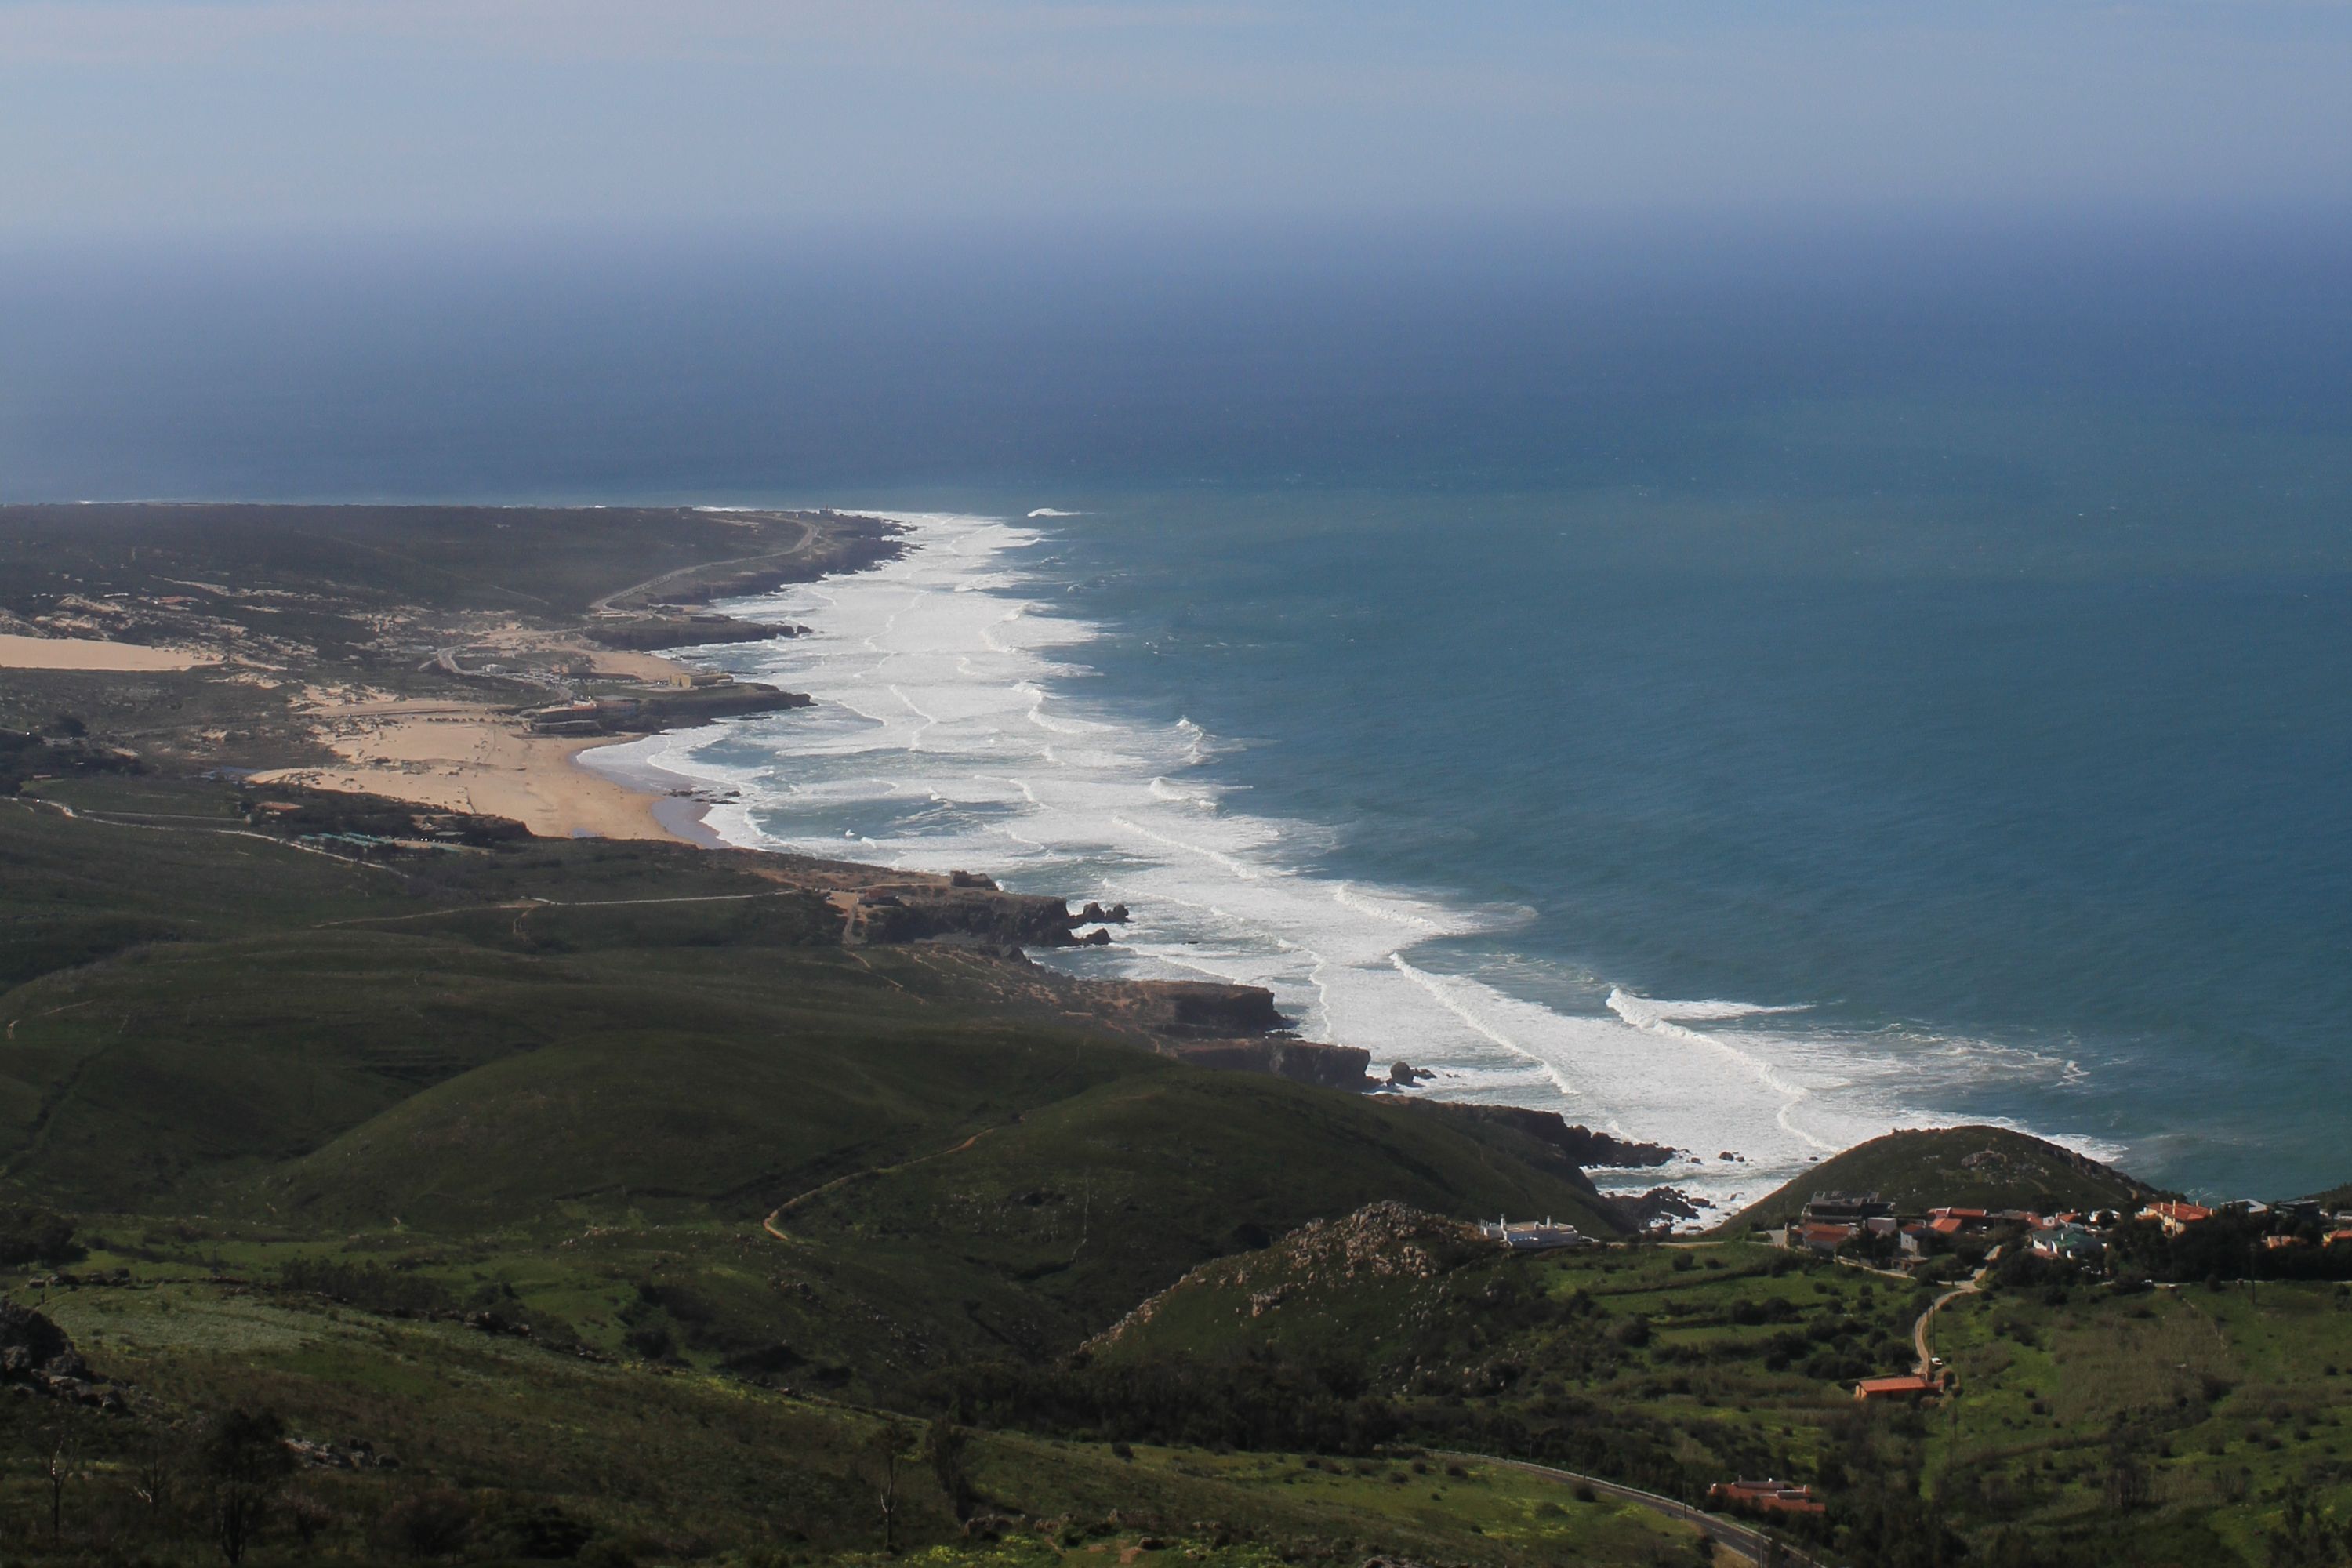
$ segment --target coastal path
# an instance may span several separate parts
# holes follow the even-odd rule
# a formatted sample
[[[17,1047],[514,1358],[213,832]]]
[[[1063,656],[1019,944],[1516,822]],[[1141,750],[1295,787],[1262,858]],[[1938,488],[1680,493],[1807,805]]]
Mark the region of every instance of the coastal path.
[[[1671,1498],[1593,1477],[1528,1462],[1474,1453],[1441,1452],[1440,1457],[1510,1468],[1568,1485],[1589,1488],[1595,1493],[1632,1502],[1695,1527],[1711,1542],[1755,1564],[1772,1563],[1789,1564],[1792,1568],[1820,1568],[1816,1560],[1753,1527],[1715,1515]]]
[[[144,831],[194,833],[249,839],[299,852],[321,856],[343,863],[409,881],[407,874],[392,867],[358,858],[251,829],[186,825],[214,820],[209,818],[187,818],[179,823],[149,819],[163,814],[107,813],[76,808],[60,802],[34,795],[18,797],[32,809],[50,809],[70,819]]]
[[[785,1214],[805,1203],[847,1184],[871,1177],[893,1173],[964,1152],[997,1128],[990,1127],[979,1130],[950,1148],[889,1164],[852,1172],[790,1198],[763,1217],[761,1227],[774,1238],[789,1243],[794,1238],[777,1223]]]

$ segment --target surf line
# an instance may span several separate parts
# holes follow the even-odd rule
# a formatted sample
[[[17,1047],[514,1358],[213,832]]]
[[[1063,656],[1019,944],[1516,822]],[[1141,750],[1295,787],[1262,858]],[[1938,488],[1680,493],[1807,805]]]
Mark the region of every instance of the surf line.
[[[1399,973],[1415,984],[1475,1032],[1507,1050],[1537,1065],[1566,1098],[1581,1098],[1580,1091],[1561,1075],[1555,1064],[1486,1024],[1452,994],[1437,977],[1411,965],[1396,951],[1388,954],[1388,962]]]
[[[1222,866],[1238,879],[1250,881],[1260,880],[1261,873],[1235,858],[1216,850],[1195,845],[1153,831],[1121,816],[1114,816],[1109,819],[1114,825],[1166,847],[1209,859]]]
[[[1782,1100],[1774,1121],[1785,1131],[1822,1153],[1839,1153],[1841,1146],[1820,1139],[1796,1125],[1790,1116],[1797,1104],[1811,1097],[1808,1090],[1780,1079],[1769,1061],[1742,1050],[1707,1033],[1686,1027],[1644,1004],[1648,999],[1637,997],[1621,988],[1612,988],[1604,1004],[1630,1026],[1654,1035],[1706,1047],[1743,1066]],[[1759,1007],[1746,1012],[1790,1011],[1797,1009]]]

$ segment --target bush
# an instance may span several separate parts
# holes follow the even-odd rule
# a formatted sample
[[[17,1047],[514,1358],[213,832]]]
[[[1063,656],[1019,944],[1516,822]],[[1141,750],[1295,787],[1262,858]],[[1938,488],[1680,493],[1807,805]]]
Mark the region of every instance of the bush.
[[[390,1270],[375,1263],[353,1264],[330,1258],[298,1258],[286,1263],[279,1270],[279,1285],[286,1289],[314,1293],[370,1311],[390,1314],[423,1313],[448,1310],[455,1304],[451,1296],[437,1281],[424,1276]]]
[[[448,1489],[434,1489],[402,1499],[380,1516],[370,1533],[371,1543],[382,1552],[418,1558],[443,1557],[462,1551],[472,1539],[477,1522],[476,1510],[466,1494]]]
[[[0,1267],[18,1267],[36,1263],[53,1267],[85,1258],[86,1250],[76,1243],[74,1226],[69,1220],[47,1209],[13,1206],[0,1210]]]

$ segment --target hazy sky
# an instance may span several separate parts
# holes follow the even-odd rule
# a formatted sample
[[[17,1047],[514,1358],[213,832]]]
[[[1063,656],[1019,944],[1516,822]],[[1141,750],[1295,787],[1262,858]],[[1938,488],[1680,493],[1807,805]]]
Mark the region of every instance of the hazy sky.
[[[2352,207],[2352,5],[2322,0],[2141,3],[1759,0],[1378,0],[1281,5],[1096,0],[0,0],[0,232],[319,229],[889,221],[996,215],[1024,223],[1273,211],[1402,216],[1641,206],[1948,205]]]

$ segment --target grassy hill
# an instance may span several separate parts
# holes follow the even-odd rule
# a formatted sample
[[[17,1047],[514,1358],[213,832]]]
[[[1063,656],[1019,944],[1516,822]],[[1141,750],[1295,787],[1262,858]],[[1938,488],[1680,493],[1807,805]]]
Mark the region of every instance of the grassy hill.
[[[898,1545],[1015,1563],[1274,1564],[1286,1560],[1359,1562],[1377,1551],[1455,1563],[1592,1563],[1624,1568],[1691,1559],[1694,1532],[1621,1503],[1578,1501],[1569,1489],[1484,1467],[1454,1476],[1409,1459],[1346,1465],[1286,1453],[1218,1456],[1202,1450],[966,1432],[953,1494],[925,1455],[928,1423],[870,1409],[751,1389],[738,1381],[625,1362],[598,1362],[452,1322],[389,1316],[298,1293],[220,1286],[135,1247],[93,1257],[93,1268],[131,1268],[131,1286],[38,1293],[42,1304],[143,1412],[272,1407],[296,1437],[345,1446],[357,1438],[399,1468],[302,1468],[286,1479],[287,1508],[269,1521],[256,1559],[264,1563],[588,1560],[600,1563],[885,1561],[872,1456],[886,1446],[899,1460],[893,1531]],[[147,1508],[132,1493],[169,1436],[152,1424],[19,1398],[0,1401],[0,1504],[13,1519],[40,1516],[43,1561],[203,1562],[198,1494]],[[47,1497],[35,1461],[54,1452],[62,1434],[73,1446],[62,1548],[48,1546]],[[959,1513],[999,1517],[1011,1542],[968,1545]],[[76,1548],[101,1531],[112,1555]]]
[[[82,814],[0,803],[0,861],[12,870],[6,946],[16,982],[0,1000],[0,1174],[26,1198],[82,1211],[220,1214],[334,1234],[389,1226],[457,1237],[630,1218],[726,1229],[782,1252],[757,1226],[776,1205],[853,1176],[793,1213],[793,1246],[823,1254],[897,1319],[920,1319],[932,1354],[1002,1342],[964,1302],[987,1300],[1025,1355],[1066,1348],[1205,1258],[1383,1196],[1466,1213],[1549,1208],[1604,1232],[1613,1223],[1579,1171],[1512,1130],[1260,1077],[1194,1069],[1086,1026],[1066,993],[1036,993],[1020,963],[958,949],[841,945],[839,916],[788,877],[791,862],[659,845],[541,841],[378,867],[341,860],[247,833],[224,805],[233,785],[102,780],[47,786]],[[835,1314],[796,1330],[844,1362],[865,1342]],[[703,1334],[716,1348],[758,1337],[748,1328]]]
[[[1794,1219],[1815,1191],[1876,1193],[1906,1215],[1937,1206],[2023,1208],[2037,1211],[2130,1207],[2154,1194],[2154,1189],[2126,1174],[2055,1144],[2012,1131],[1989,1126],[1899,1131],[1836,1154],[1725,1222],[1717,1234],[1736,1235]]]

